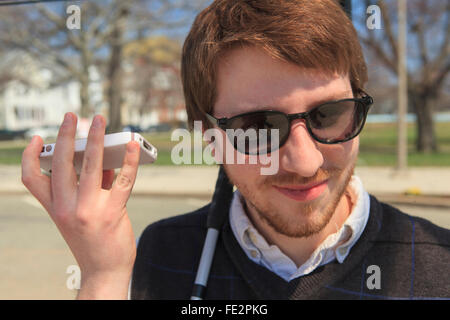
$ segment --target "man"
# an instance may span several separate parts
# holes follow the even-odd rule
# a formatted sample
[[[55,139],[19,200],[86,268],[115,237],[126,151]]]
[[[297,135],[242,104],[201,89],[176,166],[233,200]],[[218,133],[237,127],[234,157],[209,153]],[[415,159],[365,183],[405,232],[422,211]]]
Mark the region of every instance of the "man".
[[[335,1],[267,1],[217,0],[197,16],[183,48],[182,77],[189,122],[202,121],[203,126],[218,129],[226,145],[226,151],[250,157],[249,152],[227,136],[226,129],[257,130],[277,129],[279,139],[274,146],[258,140],[257,153],[277,155],[279,170],[273,175],[261,175],[262,163],[250,164],[222,163],[227,175],[237,189],[232,198],[219,205],[230,208],[217,243],[205,293],[205,299],[269,299],[450,298],[450,282],[445,275],[450,264],[450,232],[425,220],[407,215],[379,201],[365,191],[362,183],[353,173],[359,146],[358,137],[373,99],[363,89],[367,77],[365,64],[355,30],[345,13]],[[78,188],[68,165],[72,155],[74,116],[69,114],[60,131],[56,148],[61,160],[54,163],[51,181],[37,174],[36,157],[43,143],[35,139],[24,152],[23,181],[47,209],[71,248],[82,270],[82,287],[78,298],[126,298],[128,281],[131,277],[131,299],[188,299],[191,295],[206,233],[206,223],[209,205],[192,213],[160,221],[150,226],[142,233],[136,253],[125,205],[136,174],[136,154],[131,143],[118,180],[113,186],[109,174],[101,175],[101,158],[102,118],[96,118],[90,132],[90,141]],[[216,144],[216,157],[225,157],[223,153]]]

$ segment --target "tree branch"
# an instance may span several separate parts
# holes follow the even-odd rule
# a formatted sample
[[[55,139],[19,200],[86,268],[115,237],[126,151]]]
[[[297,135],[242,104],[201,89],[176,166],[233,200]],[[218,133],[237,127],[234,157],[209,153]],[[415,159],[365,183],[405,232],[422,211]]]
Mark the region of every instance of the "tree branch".
[[[397,42],[394,36],[394,34],[391,22],[385,2],[383,0],[379,1],[378,0],[378,5],[380,8],[382,19],[383,19],[384,29],[390,45],[391,52],[394,60],[394,64],[396,64],[398,60],[398,53]]]
[[[444,35],[445,33],[444,39],[441,46],[439,51],[439,55],[437,57],[432,63],[432,70],[436,70],[440,69],[440,67],[449,56],[450,54],[450,2],[447,1],[446,10],[445,8],[446,16],[446,20],[444,24],[443,31]]]
[[[448,60],[446,65],[442,68],[440,70],[437,74],[432,84],[436,91],[439,91],[445,80],[450,71],[450,60]]]
[[[67,38],[70,42],[75,48],[79,48],[83,45],[82,44],[78,38],[74,36],[74,33],[70,32],[68,32],[65,19],[64,16],[59,16],[54,13],[50,10],[48,10],[45,6],[41,4],[37,4],[36,6],[39,12],[50,21],[60,30],[64,32],[67,36]]]
[[[396,75],[397,75],[397,67],[395,62],[392,58],[388,57],[381,47],[375,40],[362,38],[362,42],[374,51],[378,59],[392,72]]]

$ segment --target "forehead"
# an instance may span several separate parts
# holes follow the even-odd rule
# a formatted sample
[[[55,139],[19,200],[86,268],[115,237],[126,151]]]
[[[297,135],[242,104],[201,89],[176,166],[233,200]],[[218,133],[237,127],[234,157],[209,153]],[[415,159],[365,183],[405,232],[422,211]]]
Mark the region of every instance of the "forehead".
[[[261,49],[253,47],[243,47],[231,50],[220,58],[217,70],[217,96],[214,111],[215,115],[229,116],[243,112],[251,111],[265,107],[279,110],[288,113],[303,112],[316,101],[331,100],[335,98],[344,98],[351,97],[351,88],[348,76],[343,76],[335,74],[330,75],[316,70],[309,70],[287,62],[274,58]]]

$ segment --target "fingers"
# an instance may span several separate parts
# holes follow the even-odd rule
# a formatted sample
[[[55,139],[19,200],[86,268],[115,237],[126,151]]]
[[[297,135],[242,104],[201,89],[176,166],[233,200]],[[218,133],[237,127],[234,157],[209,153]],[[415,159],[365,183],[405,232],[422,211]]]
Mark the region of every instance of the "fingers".
[[[91,197],[91,196],[99,191],[102,185],[103,167],[104,138],[105,130],[105,121],[103,117],[99,115],[94,117],[88,136],[79,182],[79,192],[80,202]]]
[[[102,185],[102,189],[109,190],[111,189],[114,179],[115,175],[115,173],[113,169],[109,170],[103,170]]]
[[[111,190],[110,198],[113,205],[119,207],[125,207],[132,189],[134,185],[138,169],[140,148],[138,142],[132,141],[127,144],[127,150],[124,158],[123,165]]]
[[[77,118],[75,114],[69,112],[65,115],[64,120],[59,130],[55,146],[52,163],[52,176],[51,180],[53,199],[57,200],[58,203],[64,204],[73,194],[75,192],[77,180],[75,170],[73,165],[74,149],[74,144],[76,129]]]
[[[29,144],[25,149],[22,155],[22,182],[31,193],[43,206],[50,214],[52,197],[51,190],[51,182],[49,177],[41,173],[39,157],[43,144],[42,138],[38,136],[34,136]]]

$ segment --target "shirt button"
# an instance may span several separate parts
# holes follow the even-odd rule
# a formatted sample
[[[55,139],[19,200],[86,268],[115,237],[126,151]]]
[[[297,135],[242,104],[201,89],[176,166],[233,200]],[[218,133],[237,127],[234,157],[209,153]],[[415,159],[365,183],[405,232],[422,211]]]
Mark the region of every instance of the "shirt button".
[[[250,240],[253,242],[254,245],[257,241],[257,239],[254,233],[252,232],[250,232],[249,235]]]
[[[253,258],[257,258],[258,256],[258,252],[255,250],[251,250],[251,252],[250,253]]]
[[[347,252],[347,248],[343,247],[342,247],[338,249],[339,254],[341,255],[345,255]]]

